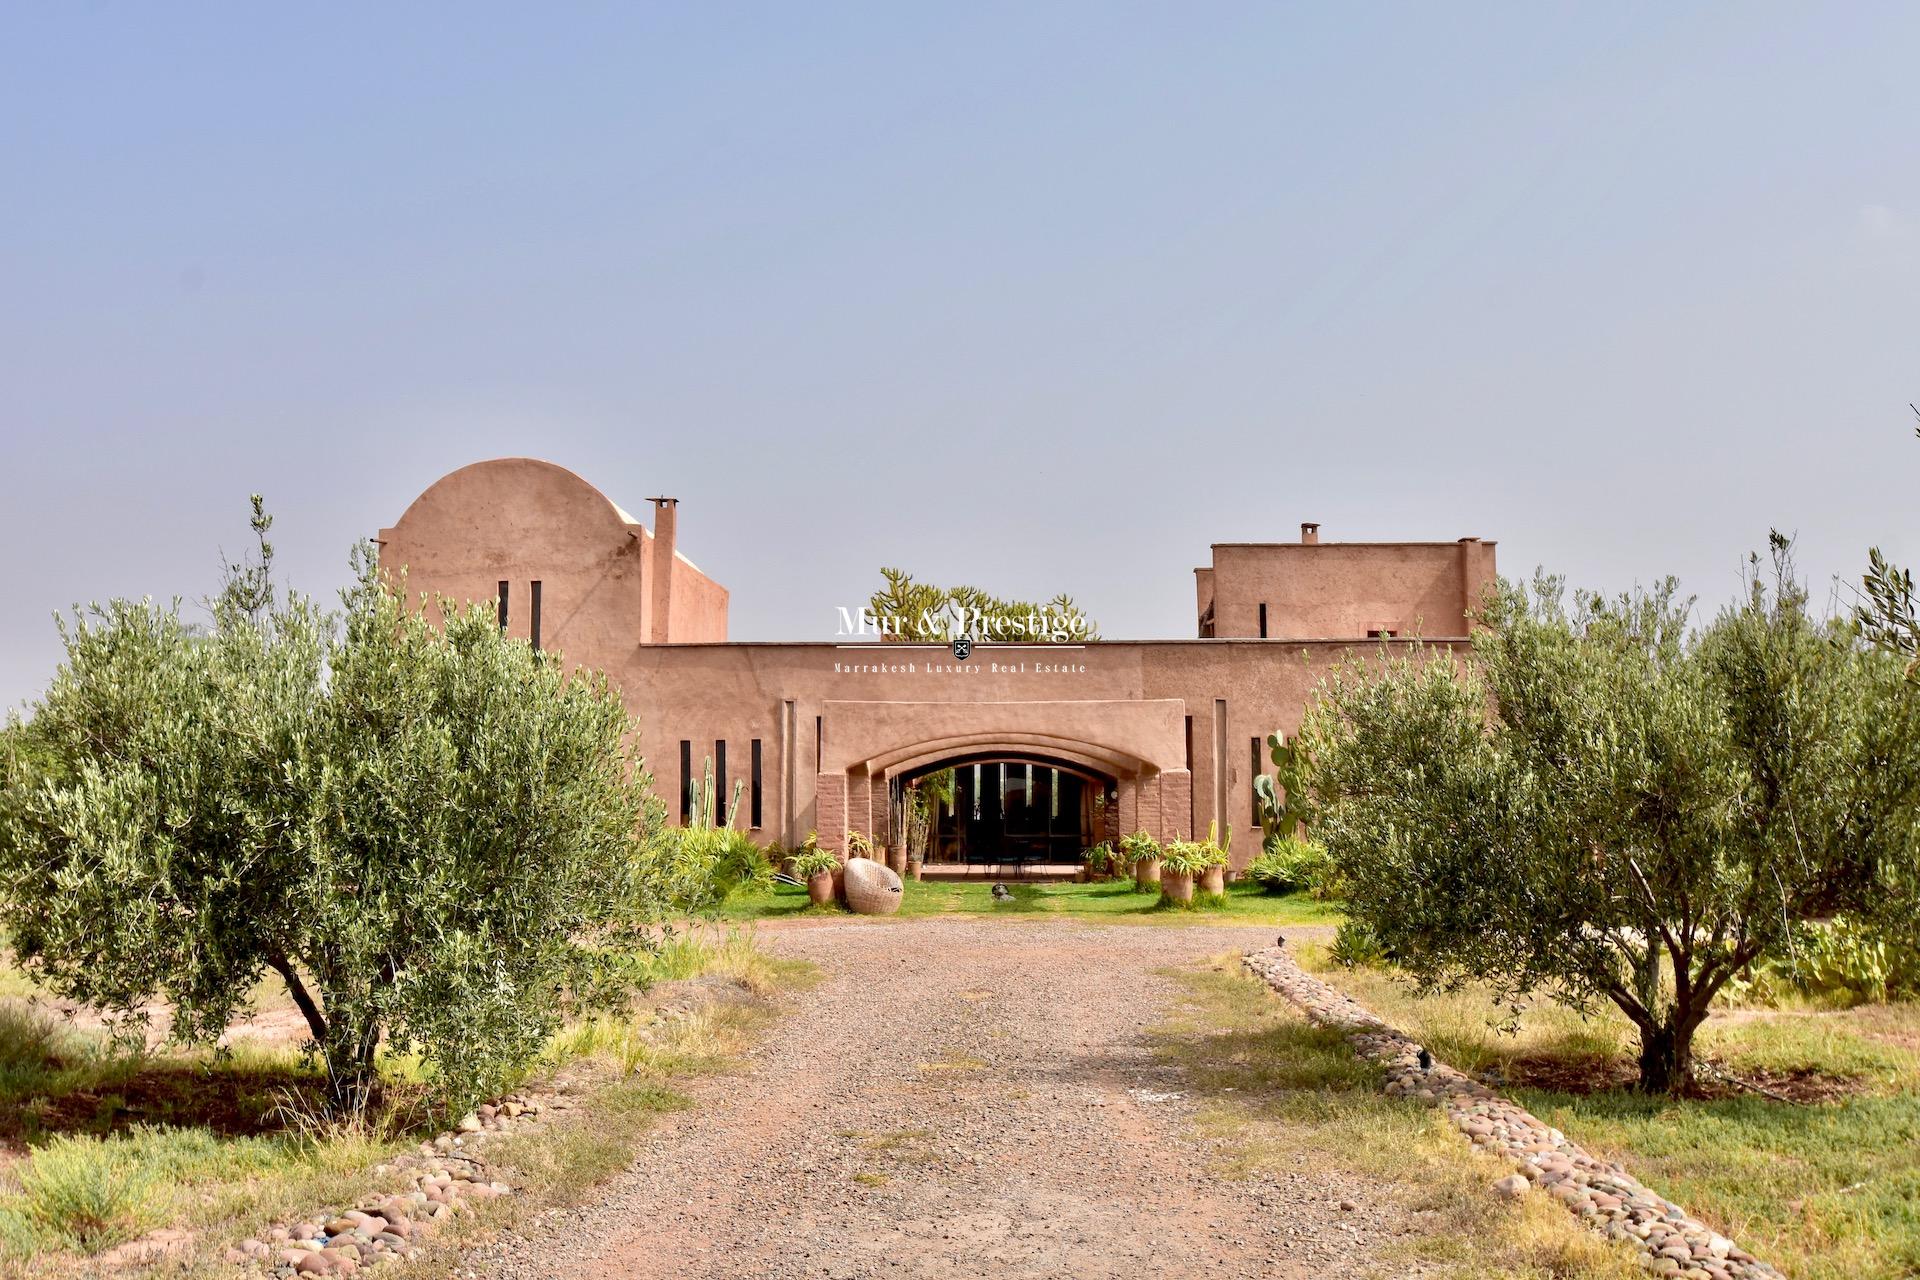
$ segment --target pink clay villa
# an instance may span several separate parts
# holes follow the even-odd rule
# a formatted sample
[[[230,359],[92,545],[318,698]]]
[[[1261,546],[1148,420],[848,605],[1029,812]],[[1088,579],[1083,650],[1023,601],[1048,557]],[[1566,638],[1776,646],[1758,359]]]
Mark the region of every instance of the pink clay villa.
[[[850,830],[898,846],[902,789],[935,770],[955,769],[956,801],[940,813],[926,858],[928,875],[1041,873],[1077,865],[1084,847],[1140,828],[1165,841],[1231,827],[1236,872],[1258,851],[1252,780],[1266,768],[1265,735],[1296,732],[1313,686],[1342,659],[1414,643],[1465,647],[1471,610],[1495,575],[1495,543],[1471,536],[1450,542],[1322,543],[1315,524],[1302,524],[1297,542],[1213,544],[1211,564],[1196,569],[1195,636],[1185,639],[975,643],[963,659],[948,646],[861,639],[765,643],[728,640],[728,592],[679,551],[677,500],[654,497],[651,529],[562,466],[516,457],[478,462],[434,482],[378,540],[383,567],[405,573],[409,593],[496,603],[502,628],[571,663],[605,672],[639,723],[639,746],[672,820],[686,821],[709,768],[723,797],[742,784],[737,824],[762,843],[796,846],[815,831],[824,847],[843,851]]]

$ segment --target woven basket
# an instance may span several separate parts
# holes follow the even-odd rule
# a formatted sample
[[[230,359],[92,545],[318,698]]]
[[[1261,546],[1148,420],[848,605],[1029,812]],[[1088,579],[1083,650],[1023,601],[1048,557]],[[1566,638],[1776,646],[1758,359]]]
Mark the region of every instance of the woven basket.
[[[871,859],[857,857],[848,859],[844,866],[844,891],[848,907],[857,914],[882,915],[898,912],[902,899],[902,883],[900,877],[889,868]]]

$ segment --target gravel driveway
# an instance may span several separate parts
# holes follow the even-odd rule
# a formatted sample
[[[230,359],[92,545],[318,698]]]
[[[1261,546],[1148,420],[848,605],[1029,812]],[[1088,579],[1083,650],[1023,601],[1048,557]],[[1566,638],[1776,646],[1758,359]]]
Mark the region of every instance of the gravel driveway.
[[[509,1236],[466,1264],[481,1276],[580,1280],[719,1277],[1177,1277],[1350,1275],[1376,1238],[1394,1232],[1394,1211],[1336,1172],[1304,1169],[1283,1180],[1226,1181],[1211,1170],[1208,1150],[1186,1134],[1193,1114],[1181,1073],[1157,1058],[1146,1035],[1180,996],[1177,983],[1157,970],[1272,942],[1272,928],[1097,925],[1076,922],[930,918],[925,920],[797,922],[760,931],[772,948],[817,962],[827,978],[799,996],[751,1056],[747,1072],[698,1084],[699,1108],[668,1120],[595,1206],[546,1218],[529,1236]]]

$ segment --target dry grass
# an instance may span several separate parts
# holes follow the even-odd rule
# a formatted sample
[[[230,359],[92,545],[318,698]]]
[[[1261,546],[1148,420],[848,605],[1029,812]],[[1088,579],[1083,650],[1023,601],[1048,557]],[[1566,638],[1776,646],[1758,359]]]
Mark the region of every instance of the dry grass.
[[[1920,1008],[1911,1003],[1838,1009],[1810,1007],[1725,1009],[1701,1028],[1698,1052],[1736,1077],[1771,1082],[1797,1090],[1791,1103],[1732,1088],[1708,1098],[1648,1098],[1623,1087],[1591,1088],[1609,1061],[1616,1081],[1631,1081],[1632,1029],[1609,1010],[1587,1020],[1548,1001],[1536,1002],[1510,1029],[1486,993],[1472,990],[1424,998],[1383,970],[1328,968],[1322,951],[1305,946],[1297,958],[1389,1021],[1424,1041],[1439,1057],[1465,1070],[1494,1069],[1509,1077],[1508,1094],[1598,1156],[1621,1161],[1635,1175],[1798,1280],[1906,1280],[1920,1269]],[[1578,1090],[1530,1086],[1542,1062],[1574,1061],[1589,1058]]]
[[[127,1123],[121,1100],[104,1108],[97,1132],[79,1128],[51,1142],[36,1134],[34,1153],[0,1172],[0,1277],[78,1274],[87,1255],[158,1225],[185,1227],[196,1233],[189,1255],[163,1264],[169,1274],[231,1275],[219,1258],[226,1247],[275,1223],[360,1199],[371,1184],[369,1169],[418,1141],[418,1136],[380,1125],[320,1126],[290,1122],[286,1094],[263,1087],[248,1105],[250,1129],[207,1125],[191,1099],[233,1096],[232,1082],[267,1076],[311,1085],[315,1079],[291,1049],[245,1044],[218,1059],[205,1054],[116,1059],[96,1037],[48,1024],[43,1017],[0,1013],[0,1101],[8,1113],[60,1117],[71,1100],[163,1075],[198,1084],[178,1095],[179,1108],[166,1124]],[[658,1115],[687,1105],[675,1083],[729,1066],[770,1013],[764,995],[808,979],[808,966],[772,959],[737,931],[680,933],[655,962],[662,982],[687,984],[686,1012],[662,1019],[645,999],[628,1015],[593,1019],[563,1030],[548,1047],[547,1066],[596,1083],[579,1113],[530,1135],[500,1139],[491,1149],[525,1193],[488,1204],[487,1222],[578,1199],[629,1161],[637,1137]],[[405,1078],[407,1063],[385,1064]],[[701,1001],[730,991],[739,999]],[[436,1263],[411,1269],[430,1275]]]
[[[1309,1026],[1257,981],[1241,973],[1237,957],[1224,957],[1203,971],[1178,973],[1188,990],[1187,1004],[1159,1033],[1160,1048],[1184,1066],[1201,1101],[1202,1130],[1224,1147],[1229,1174],[1276,1173],[1334,1166],[1366,1179],[1404,1210],[1408,1233],[1389,1248],[1387,1275],[1417,1264],[1437,1280],[1627,1280],[1644,1274],[1627,1253],[1582,1230],[1558,1205],[1537,1197],[1510,1204],[1492,1197],[1488,1185],[1508,1169],[1468,1149],[1435,1109],[1380,1095],[1378,1072],[1354,1056],[1337,1034]]]

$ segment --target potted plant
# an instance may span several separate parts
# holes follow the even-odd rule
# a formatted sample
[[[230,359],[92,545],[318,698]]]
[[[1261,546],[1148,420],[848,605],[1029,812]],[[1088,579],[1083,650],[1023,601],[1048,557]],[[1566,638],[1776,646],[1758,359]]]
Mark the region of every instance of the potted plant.
[[[1123,862],[1131,864],[1135,880],[1136,891],[1145,891],[1159,885],[1161,879],[1162,849],[1159,843],[1143,829],[1123,838],[1121,842],[1121,854]]]
[[[1085,877],[1093,881],[1107,881],[1111,876],[1117,858],[1111,843],[1103,841],[1085,850],[1083,854]]]
[[[1216,842],[1216,824],[1210,824],[1208,840],[1199,848],[1206,861],[1200,873],[1200,890],[1211,895],[1224,896],[1226,892],[1226,871],[1229,864],[1229,853],[1231,837],[1231,826],[1227,826],[1225,841]]]
[[[846,851],[849,859],[858,857],[871,859],[876,850],[873,840],[865,833],[855,830],[849,830],[845,840]]]
[[[1189,841],[1172,841],[1165,846],[1160,864],[1160,884],[1162,900],[1179,905],[1190,905],[1193,900],[1195,880],[1208,864],[1209,858],[1205,845]]]
[[[811,902],[817,906],[826,905],[835,899],[835,876],[841,861],[833,852],[818,847],[817,834],[810,834],[800,851],[791,858],[793,875],[805,881]]]

